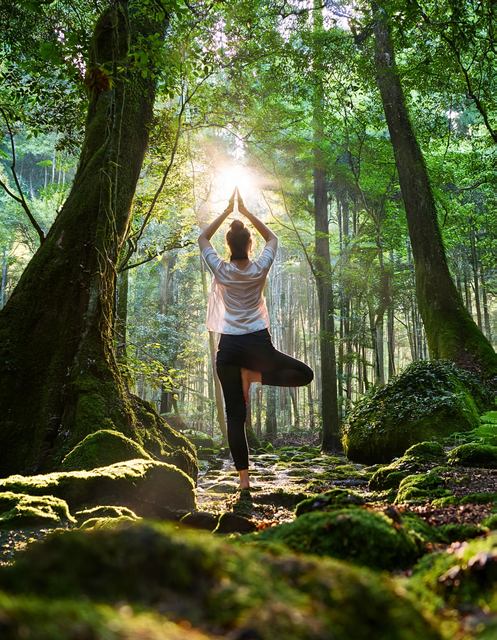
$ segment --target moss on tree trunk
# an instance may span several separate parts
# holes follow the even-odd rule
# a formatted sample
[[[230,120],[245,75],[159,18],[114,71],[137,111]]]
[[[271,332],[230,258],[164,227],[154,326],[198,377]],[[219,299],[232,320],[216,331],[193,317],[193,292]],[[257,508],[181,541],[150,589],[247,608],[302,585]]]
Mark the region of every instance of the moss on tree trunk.
[[[373,1],[376,79],[380,91],[397,167],[405,207],[415,266],[417,301],[426,332],[430,355],[434,359],[449,359],[464,368],[470,369],[484,378],[491,378],[497,375],[497,356],[489,342],[476,325],[466,308],[449,272],[443,243],[437,218],[436,207],[424,159],[411,124],[395,61],[394,51],[385,9]]]
[[[145,16],[137,3],[118,2],[102,14],[96,24],[91,44],[87,75],[89,101],[85,135],[78,168],[70,194],[43,243],[27,266],[15,290],[0,315],[0,407],[0,474],[54,469],[64,454],[89,433],[104,428],[116,429],[134,439],[158,456],[174,448],[184,448],[189,456],[192,451],[188,441],[168,427],[157,415],[151,406],[129,392],[117,366],[113,347],[114,303],[117,258],[128,227],[131,205],[148,140],[155,94],[155,84],[135,63],[132,53],[143,39],[166,30],[167,16]]]

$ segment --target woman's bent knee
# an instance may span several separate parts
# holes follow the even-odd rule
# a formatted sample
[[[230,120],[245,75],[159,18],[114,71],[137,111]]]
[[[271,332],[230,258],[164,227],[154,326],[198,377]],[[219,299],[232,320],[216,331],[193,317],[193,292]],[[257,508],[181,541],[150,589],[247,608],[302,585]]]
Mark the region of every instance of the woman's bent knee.
[[[304,380],[303,385],[306,385],[310,383],[314,378],[314,373],[312,369],[310,367],[306,366],[306,368],[304,372]]]

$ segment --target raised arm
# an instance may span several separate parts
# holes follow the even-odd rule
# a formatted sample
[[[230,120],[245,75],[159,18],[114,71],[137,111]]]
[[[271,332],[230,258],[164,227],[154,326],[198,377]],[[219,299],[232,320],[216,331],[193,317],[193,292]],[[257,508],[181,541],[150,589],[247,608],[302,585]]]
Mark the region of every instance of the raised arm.
[[[235,189],[232,194],[229,201],[228,207],[212,222],[202,231],[198,238],[198,243],[201,250],[210,245],[210,239],[217,230],[221,225],[228,215],[232,212],[234,208],[234,204],[236,189]]]
[[[250,220],[256,229],[262,236],[267,242],[273,240],[277,241],[278,239],[271,229],[267,226],[245,207],[244,203],[238,190],[236,190],[238,198],[238,210]]]

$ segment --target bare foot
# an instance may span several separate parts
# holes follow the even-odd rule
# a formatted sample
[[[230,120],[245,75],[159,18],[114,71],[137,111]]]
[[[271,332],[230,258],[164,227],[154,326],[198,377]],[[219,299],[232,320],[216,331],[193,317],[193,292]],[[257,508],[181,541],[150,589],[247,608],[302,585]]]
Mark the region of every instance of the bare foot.
[[[248,403],[249,397],[250,386],[252,382],[261,382],[262,375],[261,372],[251,370],[245,368],[241,368],[242,386],[244,399],[246,404]]]
[[[244,469],[246,470],[239,470],[240,484],[240,488],[241,490],[250,488],[248,469]]]

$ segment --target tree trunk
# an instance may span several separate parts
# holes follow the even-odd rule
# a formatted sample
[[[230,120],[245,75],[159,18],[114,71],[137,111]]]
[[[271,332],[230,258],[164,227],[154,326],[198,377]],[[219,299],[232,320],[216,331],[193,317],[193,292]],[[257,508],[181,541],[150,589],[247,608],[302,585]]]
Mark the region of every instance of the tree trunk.
[[[376,78],[380,92],[393,148],[405,207],[415,266],[417,300],[427,337],[430,356],[434,358],[445,358],[474,371],[485,379],[497,375],[497,355],[488,341],[478,328],[467,311],[450,275],[438,223],[435,204],[424,159],[412,127],[395,63],[394,52],[385,10],[373,1]]]
[[[56,468],[63,455],[88,434],[103,428],[116,429],[137,440],[158,456],[166,455],[173,447],[181,447],[194,455],[190,443],[166,425],[150,405],[131,394],[119,373],[113,347],[114,314],[117,259],[128,229],[131,205],[148,140],[155,94],[154,81],[144,77],[130,54],[150,35],[164,33],[167,20],[145,18],[138,2],[121,1],[108,8],[97,21],[91,43],[87,77],[89,101],[85,135],[78,168],[70,194],[43,243],[27,266],[15,290],[0,315],[0,407],[0,473],[43,471]]]
[[[341,448],[340,442],[338,408],[334,318],[334,303],[329,244],[329,232],[326,175],[326,162],[322,146],[324,142],[323,121],[324,97],[322,70],[319,61],[319,49],[315,46],[313,63],[314,69],[313,141],[313,177],[315,232],[315,262],[314,269],[319,307],[319,338],[321,361],[321,389],[322,445],[323,451],[335,451]],[[314,23],[315,36],[319,35],[323,22],[321,4],[315,0]]]

